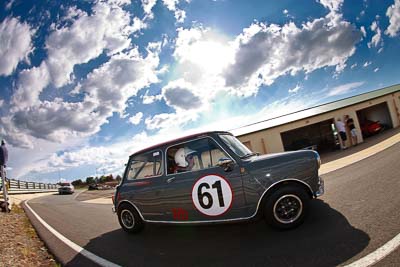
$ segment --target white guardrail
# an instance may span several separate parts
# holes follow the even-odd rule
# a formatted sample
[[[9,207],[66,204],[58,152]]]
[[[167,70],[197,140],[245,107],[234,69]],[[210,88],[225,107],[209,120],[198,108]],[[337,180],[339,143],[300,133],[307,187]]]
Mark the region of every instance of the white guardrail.
[[[36,192],[58,191],[58,188],[56,184],[44,183],[32,182],[22,181],[13,179],[9,179],[7,185],[8,193],[15,194],[21,193]],[[2,183],[0,178],[0,186],[2,189]]]

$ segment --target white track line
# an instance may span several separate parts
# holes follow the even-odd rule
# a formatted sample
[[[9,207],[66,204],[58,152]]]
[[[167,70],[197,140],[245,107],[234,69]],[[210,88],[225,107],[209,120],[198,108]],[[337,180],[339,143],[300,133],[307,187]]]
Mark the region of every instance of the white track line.
[[[400,234],[397,234],[394,238],[373,252],[362,258],[344,267],[365,267],[370,266],[376,263],[381,260],[394,251],[399,247],[400,243]]]
[[[26,206],[30,211],[43,226],[55,236],[59,239],[65,244],[73,250],[91,260],[102,266],[111,267],[119,267],[120,265],[115,264],[92,253],[81,247],[70,240],[68,239],[57,231],[48,224],[30,207],[27,200],[25,203]]]
[[[81,191],[74,195],[76,196],[73,197],[74,201],[78,196],[84,192],[89,191],[87,189],[82,191]]]

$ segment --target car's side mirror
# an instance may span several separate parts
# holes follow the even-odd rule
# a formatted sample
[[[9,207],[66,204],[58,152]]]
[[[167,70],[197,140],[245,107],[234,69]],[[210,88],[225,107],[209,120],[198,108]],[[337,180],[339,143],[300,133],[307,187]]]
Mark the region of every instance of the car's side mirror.
[[[232,159],[226,158],[222,158],[218,160],[217,166],[218,166],[224,169],[225,172],[229,172],[233,170],[234,164]]]

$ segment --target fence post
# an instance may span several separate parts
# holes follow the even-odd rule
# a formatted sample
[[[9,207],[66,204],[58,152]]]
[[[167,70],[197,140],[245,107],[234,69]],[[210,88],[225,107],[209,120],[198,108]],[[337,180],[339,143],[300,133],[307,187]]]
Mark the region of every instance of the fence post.
[[[18,180],[18,189],[20,189],[20,180]]]

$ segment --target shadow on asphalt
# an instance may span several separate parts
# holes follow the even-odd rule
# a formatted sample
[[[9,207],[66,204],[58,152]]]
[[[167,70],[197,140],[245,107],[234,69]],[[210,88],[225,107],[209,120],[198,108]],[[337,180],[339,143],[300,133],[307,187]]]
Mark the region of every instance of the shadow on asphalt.
[[[310,212],[304,224],[296,229],[288,231],[277,231],[269,227],[262,221],[250,223],[206,226],[173,226],[147,225],[144,231],[136,235],[129,235],[121,229],[110,232],[91,240],[84,248],[110,261],[123,266],[183,265],[210,266],[250,266],[336,266],[355,256],[368,245],[370,238],[366,233],[351,226],[345,217],[320,199],[310,202]],[[77,256],[68,263],[72,266],[82,266],[83,261],[82,256]]]

